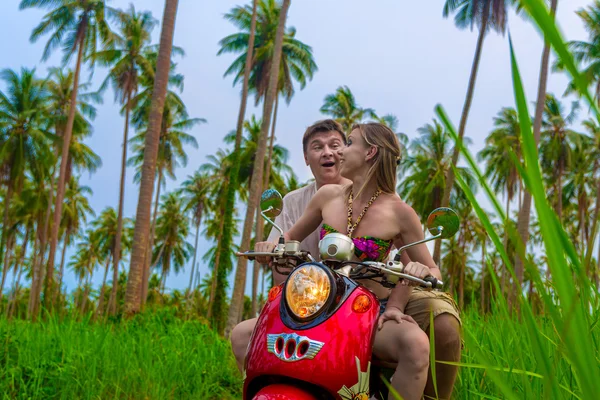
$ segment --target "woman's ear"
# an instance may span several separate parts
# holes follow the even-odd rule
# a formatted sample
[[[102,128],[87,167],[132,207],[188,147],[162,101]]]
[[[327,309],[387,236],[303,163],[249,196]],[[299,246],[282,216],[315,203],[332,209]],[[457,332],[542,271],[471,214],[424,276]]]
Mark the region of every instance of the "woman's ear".
[[[374,146],[370,146],[365,159],[366,161],[370,161],[373,159],[374,159],[378,152],[378,147]]]

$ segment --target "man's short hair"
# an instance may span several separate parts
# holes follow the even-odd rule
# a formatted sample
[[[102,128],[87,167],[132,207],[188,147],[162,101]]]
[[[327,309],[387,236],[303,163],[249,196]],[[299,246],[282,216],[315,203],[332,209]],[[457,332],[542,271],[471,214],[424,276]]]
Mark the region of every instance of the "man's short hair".
[[[321,120],[308,127],[305,132],[302,141],[304,154],[306,154],[307,148],[311,137],[318,133],[334,131],[339,133],[344,143],[347,144],[347,139],[342,127],[339,123],[332,119],[324,119],[326,120]]]

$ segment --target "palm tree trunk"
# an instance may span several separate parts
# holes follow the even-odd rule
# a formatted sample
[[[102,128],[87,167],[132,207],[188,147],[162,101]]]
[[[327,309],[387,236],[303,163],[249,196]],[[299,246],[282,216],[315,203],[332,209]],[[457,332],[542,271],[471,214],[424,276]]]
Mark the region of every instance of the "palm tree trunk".
[[[83,297],[82,298],[80,306],[80,314],[83,315],[85,310],[85,305],[86,305],[89,293],[89,278],[86,278],[86,282],[84,285],[84,289],[82,292]]]
[[[540,141],[542,120],[545,102],[549,67],[550,43],[545,40],[541,64],[537,100],[533,131],[536,147]],[[529,230],[531,211],[531,205],[532,197],[530,191],[523,190],[523,200],[518,218],[517,226],[517,230],[521,238],[524,245],[526,246],[529,239]],[[520,285],[523,281],[524,273],[523,262],[517,252],[515,255],[515,274]],[[552,0],[551,5],[551,15],[554,19],[556,12],[558,0]]]
[[[98,304],[96,313],[96,317],[100,316],[102,314],[102,310],[104,305],[104,297],[106,285],[106,282],[108,274],[110,267],[111,256],[109,255],[105,268],[101,290],[99,296]]]
[[[18,295],[20,288],[20,282],[23,270],[24,270],[23,263],[23,256],[19,263],[17,277],[15,281],[13,293],[12,300],[9,304],[9,307],[7,313],[7,318],[10,320],[12,316],[17,305],[18,299]]]
[[[271,115],[275,98],[277,94],[278,82],[284,31],[287,14],[291,0],[283,0],[278,27],[275,39],[274,52],[270,73],[268,90],[265,99],[265,107],[266,113],[263,117],[261,128],[261,134],[259,138],[254,166],[253,178],[251,184],[244,225],[240,249],[246,249],[249,247],[256,208],[263,183],[263,177],[264,163],[268,133],[271,121]],[[247,258],[239,257],[238,262],[231,302],[226,329],[226,337],[239,321],[240,317],[240,303],[243,304],[244,298],[244,291],[246,280],[246,276]]]
[[[112,258],[113,262],[113,285],[110,296],[108,309],[111,315],[114,315],[116,311],[116,291],[118,287],[118,273],[121,254],[121,247],[123,223],[123,217],[124,197],[126,173],[127,149],[129,122],[131,103],[131,90],[128,89],[125,107],[125,123],[123,137],[123,141],[121,170],[117,222]]]
[[[158,170],[158,180],[153,215],[151,225],[148,249],[144,262],[144,266],[141,293],[141,309],[144,309],[147,299],[149,280],[151,273],[151,268],[153,264],[152,259],[152,253],[154,245],[155,233],[158,210],[161,188],[163,174],[161,169]],[[160,252],[157,258],[160,259]]]
[[[225,237],[224,234],[218,238],[217,245],[215,263],[213,270],[211,282],[211,289],[209,297],[209,305],[207,313],[207,318],[210,322],[213,313],[219,310],[218,308],[214,308],[214,304],[216,303],[217,293],[217,277],[219,277],[221,273],[222,268],[220,268],[221,259],[220,255],[222,246]],[[220,214],[224,216],[220,220],[220,224],[219,231],[223,232],[225,223],[225,213]],[[213,328],[219,329],[217,324],[213,324]]]
[[[274,146],[276,122],[277,118],[279,96],[276,96],[273,114],[273,122],[271,128],[271,132],[268,157],[267,158],[267,163],[263,185],[263,191],[269,188],[272,161]],[[261,267],[262,266],[255,261],[253,263],[252,292],[251,313],[252,317],[256,316],[257,308],[257,298],[259,274]],[[264,222],[260,213],[260,207],[257,207],[256,234],[256,240],[262,241],[264,233]],[[243,302],[242,305],[242,310],[239,312],[243,312]]]
[[[458,141],[455,146],[453,152],[451,166],[457,166],[460,149],[459,143],[462,143],[466,127],[468,116],[470,110],[474,92],[482,50],[484,39],[487,31],[489,7],[485,7],[485,10],[479,31],[479,35],[477,43],[476,50],[472,66],[466,97],[459,126],[458,137]],[[451,193],[455,178],[453,169],[449,168],[447,175],[446,184],[442,201],[442,207],[448,207],[450,200]],[[436,265],[439,265],[441,253],[441,240],[436,240],[433,257]]]
[[[596,201],[594,213],[592,220],[592,226],[590,236],[588,242],[585,260],[585,264],[587,269],[591,269],[591,259],[592,253],[596,239],[597,233],[598,224],[598,220],[600,215],[600,178],[597,179],[596,186]],[[599,163],[596,160],[596,166],[594,169],[594,176],[596,175]],[[600,265],[600,257],[597,261]],[[599,250],[600,248],[600,242],[599,244]]]
[[[229,250],[232,246],[233,238],[233,217],[240,164],[239,158],[248,93],[249,83],[249,76],[251,71],[255,38],[257,10],[257,0],[253,0],[250,33],[247,50],[242,88],[242,93],[236,128],[236,138],[234,147],[232,164],[224,207],[225,212],[222,218],[223,223],[213,273],[213,281],[209,303],[208,318],[217,331],[222,331],[224,327],[224,321],[222,316],[225,312],[226,304],[224,285],[227,279],[227,267],[231,265]],[[216,285],[219,281],[219,293],[216,292]],[[211,315],[215,315],[215,320],[211,320]]]
[[[2,300],[5,281],[7,276],[8,271],[10,262],[9,263],[10,255],[14,247],[15,238],[13,234],[8,237],[4,258],[4,266],[2,272],[2,276],[0,284],[0,305]]]
[[[33,248],[31,260],[32,266],[31,281],[30,294],[28,302],[27,315],[27,319],[31,318],[34,319],[33,316],[34,297],[32,293],[34,291],[36,283],[36,271],[38,247],[38,241],[40,234],[40,224],[37,220],[34,236]]]
[[[3,221],[2,230],[2,239],[0,245],[0,259],[3,259],[4,253],[6,249],[8,241],[8,235],[10,204],[14,191],[14,186],[12,182],[8,182],[8,187],[4,201]],[[2,271],[6,270],[7,265],[2,265]]]
[[[44,223],[40,230],[40,221],[38,221],[38,226],[36,236],[39,236],[39,244],[36,256],[34,252],[33,262],[32,281],[30,291],[29,311],[32,322],[36,321],[39,311],[41,287],[43,280],[43,270],[42,266],[46,245],[46,240],[48,228],[50,213],[47,211]]]
[[[62,218],[62,206],[65,190],[68,159],[73,127],[77,106],[77,95],[81,65],[83,61],[84,43],[85,33],[87,29],[87,24],[84,24],[80,31],[77,39],[78,47],[78,53],[70,102],[69,112],[64,134],[62,138],[62,147],[59,177],[54,210],[54,219],[51,231],[50,244],[44,291],[44,306],[48,308],[52,307],[51,300],[55,297],[52,295],[54,288],[54,270],[55,254],[58,241],[58,236],[61,218]]]
[[[62,289],[62,283],[64,275],[64,267],[65,261],[66,251],[70,242],[69,235],[71,234],[67,231],[65,235],[61,257],[60,269],[59,274],[59,281],[57,286],[57,290],[54,291],[53,296],[52,304],[56,304],[56,300],[58,296]]]
[[[126,292],[125,307],[126,313],[130,316],[140,311],[141,303],[140,299],[142,287],[142,281],[144,269],[144,258],[147,253],[151,203],[153,193],[161,125],[170,67],[174,31],[178,0],[165,0],[165,4],[157,66],[153,90],[149,124],[145,139],[144,160],[142,167],[142,172],[139,198],[136,216],[132,254]]]
[[[194,253],[191,271],[188,292],[188,296],[191,297],[193,282],[194,275],[196,263],[197,252],[199,235],[200,222],[199,220],[196,226],[196,233],[194,249]]]

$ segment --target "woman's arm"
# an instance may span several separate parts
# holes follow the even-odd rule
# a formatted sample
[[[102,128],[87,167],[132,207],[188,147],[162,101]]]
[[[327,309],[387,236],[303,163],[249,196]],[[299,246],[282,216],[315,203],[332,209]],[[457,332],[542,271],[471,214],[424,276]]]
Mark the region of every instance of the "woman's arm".
[[[399,221],[401,229],[400,238],[399,238],[404,245],[416,242],[424,239],[424,234],[422,230],[422,226],[419,218],[414,209],[403,202]],[[411,263],[419,263],[429,268],[429,273],[438,279],[442,279],[440,270],[434,261],[425,243],[408,248],[405,251]],[[409,267],[407,263],[404,263],[405,267]]]

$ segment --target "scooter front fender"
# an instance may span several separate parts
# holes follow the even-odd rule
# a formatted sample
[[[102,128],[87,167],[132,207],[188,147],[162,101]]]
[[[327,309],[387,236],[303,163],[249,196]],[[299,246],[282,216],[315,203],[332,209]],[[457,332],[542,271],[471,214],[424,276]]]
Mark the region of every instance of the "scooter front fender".
[[[253,400],[317,400],[317,398],[308,392],[298,387],[287,384],[273,384],[262,388],[253,398]]]

